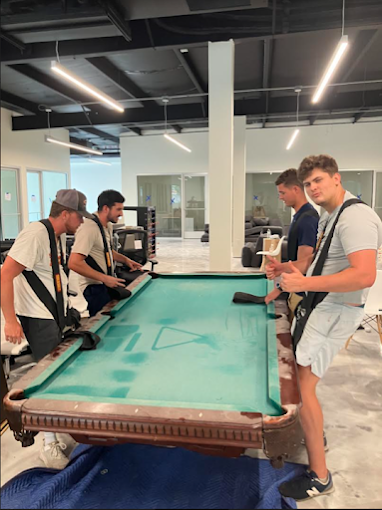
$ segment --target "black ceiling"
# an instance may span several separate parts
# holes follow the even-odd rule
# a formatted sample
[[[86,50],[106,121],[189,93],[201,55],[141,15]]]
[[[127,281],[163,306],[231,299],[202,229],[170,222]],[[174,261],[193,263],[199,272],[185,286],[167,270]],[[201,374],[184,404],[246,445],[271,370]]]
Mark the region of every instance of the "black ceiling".
[[[342,0],[3,0],[1,4],[1,70],[2,74],[1,97],[2,105],[24,114],[13,119],[13,130],[41,129],[47,127],[46,107],[51,108],[50,121],[52,127],[67,127],[75,139],[110,151],[118,148],[118,139],[121,132],[141,136],[149,129],[163,128],[164,120],[162,97],[169,96],[168,116],[172,128],[179,133],[184,128],[200,128],[208,125],[208,41],[235,39],[235,113],[248,116],[248,123],[260,122],[262,126],[295,119],[296,95],[293,89],[302,85],[300,116],[312,124],[318,120],[351,118],[354,123],[372,116],[382,116],[382,0],[347,0],[345,14],[345,33],[349,36],[350,46],[343,63],[334,78],[334,82],[348,85],[330,87],[320,105],[311,105],[312,87],[317,84],[341,35]],[[112,111],[51,75],[50,62],[56,58],[57,47],[62,64],[115,99],[122,102],[126,109],[123,114]]]

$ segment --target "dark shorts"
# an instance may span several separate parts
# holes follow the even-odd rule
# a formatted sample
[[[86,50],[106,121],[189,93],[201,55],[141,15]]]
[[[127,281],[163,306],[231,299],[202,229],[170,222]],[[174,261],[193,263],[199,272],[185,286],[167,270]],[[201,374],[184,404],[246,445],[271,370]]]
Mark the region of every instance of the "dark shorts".
[[[33,356],[37,362],[48,354],[60,344],[62,340],[62,335],[56,322],[52,319],[41,319],[22,316],[18,316],[20,321],[26,338],[32,351]]]
[[[107,288],[104,284],[95,284],[87,286],[83,293],[85,298],[88,303],[88,308],[90,317],[92,317],[98,313],[105,305],[111,301],[110,295]]]

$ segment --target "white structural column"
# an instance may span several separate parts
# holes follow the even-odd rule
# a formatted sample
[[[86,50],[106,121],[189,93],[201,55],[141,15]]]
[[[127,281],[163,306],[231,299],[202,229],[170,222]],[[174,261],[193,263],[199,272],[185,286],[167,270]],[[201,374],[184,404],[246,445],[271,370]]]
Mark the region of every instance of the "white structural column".
[[[245,186],[246,164],[246,116],[236,116],[234,119],[234,152],[233,175],[233,257],[241,257],[242,251],[245,241]]]
[[[209,43],[209,131],[209,186],[210,208],[210,229],[209,233],[210,247],[210,271],[231,271],[232,243],[232,187],[233,165],[233,106],[234,99],[233,95],[234,89],[234,42],[231,40],[226,42]]]

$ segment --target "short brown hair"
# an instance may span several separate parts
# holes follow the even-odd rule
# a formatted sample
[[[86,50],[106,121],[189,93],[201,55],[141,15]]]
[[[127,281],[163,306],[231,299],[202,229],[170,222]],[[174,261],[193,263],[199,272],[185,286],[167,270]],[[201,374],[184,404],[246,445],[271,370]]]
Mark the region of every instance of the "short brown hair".
[[[63,211],[67,211],[71,213],[71,212],[75,212],[74,210],[57,203],[56,201],[53,201],[51,207],[50,213],[49,216],[53,218],[56,218],[60,216]]]
[[[299,179],[303,182],[311,173],[315,169],[319,169],[327,173],[332,176],[339,172],[337,163],[334,158],[328,155],[319,155],[317,156],[309,156],[305,158],[301,163],[298,170],[298,175]]]
[[[298,178],[297,170],[293,168],[292,168],[285,171],[279,176],[275,182],[277,186],[282,184],[289,188],[294,186],[298,186],[299,188],[303,190],[304,188],[302,183]]]

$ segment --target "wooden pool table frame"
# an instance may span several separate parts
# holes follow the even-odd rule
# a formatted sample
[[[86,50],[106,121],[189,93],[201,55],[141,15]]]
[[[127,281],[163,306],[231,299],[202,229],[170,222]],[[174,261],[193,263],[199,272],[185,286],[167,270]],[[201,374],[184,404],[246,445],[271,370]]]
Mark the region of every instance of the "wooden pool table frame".
[[[277,333],[277,340],[281,401],[285,414],[275,417],[254,413],[142,406],[123,405],[119,404],[25,398],[23,391],[78,339],[67,339],[41,361],[16,383],[16,387],[5,396],[4,403],[8,420],[16,438],[26,446],[33,444],[33,436],[39,431],[49,431],[70,434],[77,442],[105,445],[127,442],[145,443],[172,446],[181,446],[211,454],[237,456],[247,448],[262,449],[275,465],[280,464],[298,448],[301,438],[301,429],[299,421],[299,409],[301,402],[295,361],[290,333]],[[85,321],[81,329],[88,329],[94,325],[118,303],[113,301],[94,317]],[[148,275],[144,274],[127,287],[133,291]]]

